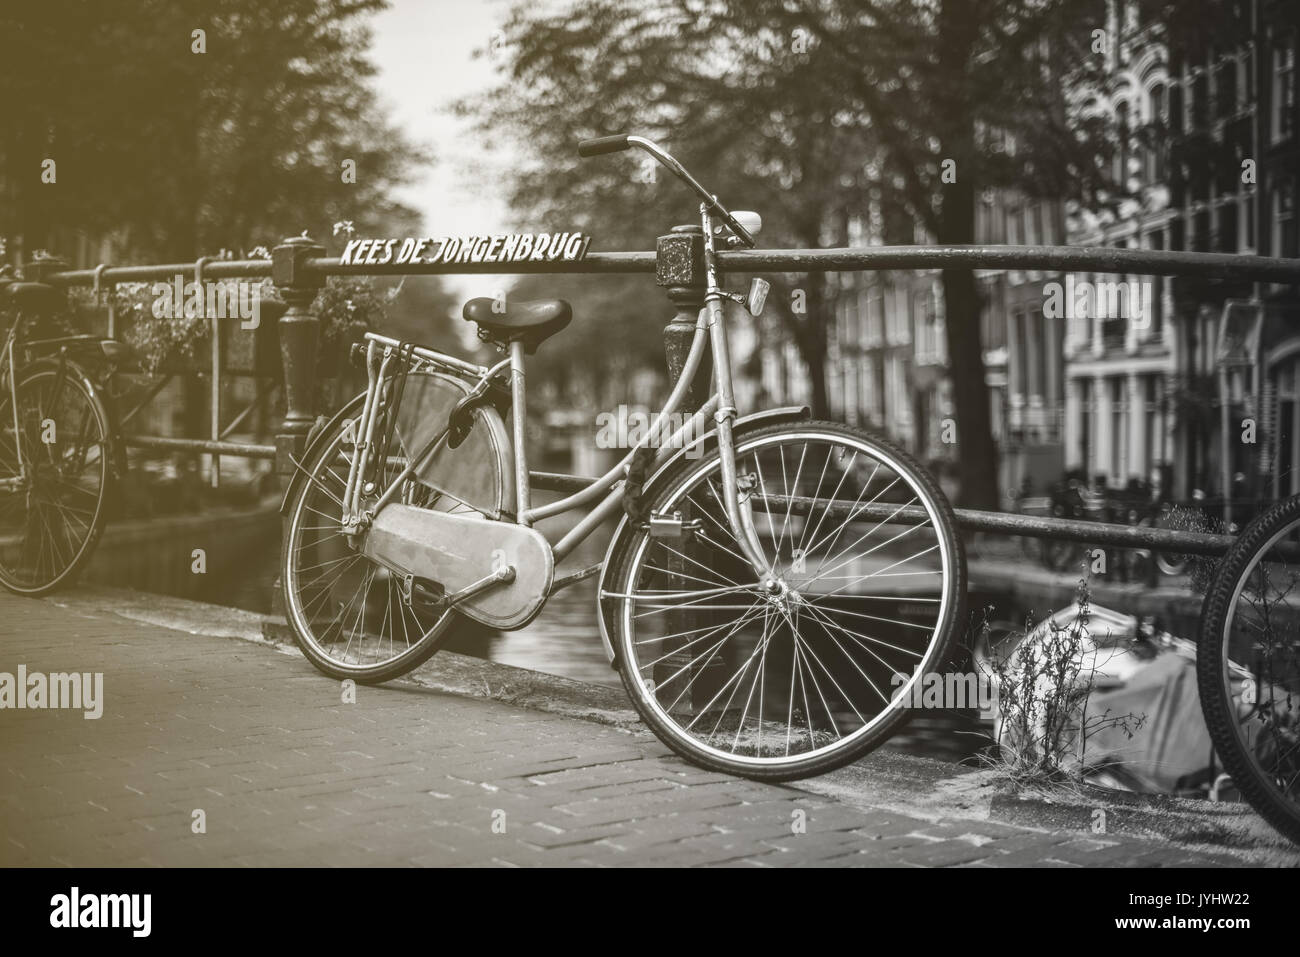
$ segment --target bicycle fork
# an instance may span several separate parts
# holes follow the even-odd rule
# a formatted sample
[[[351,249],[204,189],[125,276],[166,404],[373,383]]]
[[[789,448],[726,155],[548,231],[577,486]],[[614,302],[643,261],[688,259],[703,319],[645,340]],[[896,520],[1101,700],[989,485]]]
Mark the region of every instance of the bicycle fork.
[[[744,556],[758,576],[772,588],[776,587],[776,571],[766,557],[753,522],[751,505],[740,498],[739,478],[736,466],[733,421],[737,414],[735,403],[723,301],[729,298],[719,284],[717,273],[712,218],[708,207],[702,204],[700,208],[704,237],[706,283],[705,306],[707,324],[711,342],[719,409],[714,414],[717,431],[723,491],[723,503],[731,530]]]

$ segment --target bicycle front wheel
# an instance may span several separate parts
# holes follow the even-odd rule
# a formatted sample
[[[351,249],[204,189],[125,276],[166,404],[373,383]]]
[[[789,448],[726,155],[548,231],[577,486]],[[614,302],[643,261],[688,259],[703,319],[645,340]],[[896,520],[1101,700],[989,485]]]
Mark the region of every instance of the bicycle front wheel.
[[[92,554],[106,522],[106,503],[113,479],[111,433],[108,413],[87,375],[73,363],[40,363],[20,373],[17,389],[0,394],[0,583],[12,592],[32,596],[43,595],[71,581]]]
[[[648,491],[653,523],[627,526],[614,550],[608,588],[602,593],[622,680],[643,719],[673,750],[702,766],[755,778],[781,780],[813,775],[853,761],[888,738],[905,720],[913,684],[946,665],[962,618],[966,565],[950,507],[933,479],[905,454],[880,440],[838,423],[815,422],[755,429],[736,438],[736,463],[742,502],[774,573],[770,579],[757,574],[745,559],[724,515],[720,458],[716,450],[694,460],[686,457]]]
[[[1216,572],[1204,604],[1197,658],[1198,686],[1206,723],[1223,765],[1243,795],[1267,821],[1292,840],[1300,843],[1300,496],[1274,505],[1245,528]]]

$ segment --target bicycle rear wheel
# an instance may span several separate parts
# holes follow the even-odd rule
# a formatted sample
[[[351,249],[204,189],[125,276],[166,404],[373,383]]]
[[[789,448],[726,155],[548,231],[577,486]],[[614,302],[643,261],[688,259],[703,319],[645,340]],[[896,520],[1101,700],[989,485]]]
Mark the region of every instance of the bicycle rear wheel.
[[[16,426],[13,396],[7,390],[0,394],[0,584],[15,593],[39,597],[71,581],[92,554],[106,524],[106,503],[113,483],[111,434],[108,412],[86,373],[72,362],[39,362],[18,374]]]
[[[602,597],[623,682],[643,719],[670,748],[702,766],[755,778],[782,780],[814,775],[855,760],[888,738],[907,717],[906,695],[918,680],[946,665],[962,618],[966,564],[950,507],[931,477],[902,452],[857,430],[830,422],[759,428],[736,437],[736,461],[743,498],[776,580],[763,582],[743,557],[722,510],[721,458],[715,450],[694,461],[686,457],[648,490],[652,517],[680,522],[681,537],[664,537],[664,526],[627,525],[613,551],[612,572]]]
[[[377,684],[409,672],[429,658],[456,629],[460,635],[485,627],[436,604],[441,595],[417,583],[407,596],[395,574],[362,554],[359,537],[344,534],[340,506],[350,466],[358,451],[354,423],[364,403],[364,393],[353,400],[335,420],[330,432],[319,437],[302,466],[311,479],[299,482],[289,498],[288,520],[282,552],[281,582],[287,616],[301,651],[317,669],[334,678]],[[408,505],[464,514],[514,508],[496,444],[506,439],[488,426],[494,411],[479,409],[474,430],[456,450],[442,449],[418,477],[405,481],[397,500]],[[452,406],[469,391],[460,381],[441,374],[411,373],[397,423],[384,447],[372,450],[374,492],[368,495],[372,502],[402,472],[430,434],[445,425]]]
[[[1217,569],[1204,603],[1197,659],[1198,687],[1206,723],[1222,763],[1245,798],[1270,823],[1293,841],[1300,842],[1300,496],[1276,504],[1247,526]]]

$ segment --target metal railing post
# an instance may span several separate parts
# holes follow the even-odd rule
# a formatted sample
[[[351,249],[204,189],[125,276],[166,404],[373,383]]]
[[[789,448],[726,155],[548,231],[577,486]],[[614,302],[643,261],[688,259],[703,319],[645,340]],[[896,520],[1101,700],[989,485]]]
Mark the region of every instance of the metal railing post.
[[[51,256],[30,260],[22,265],[23,281],[48,284],[51,276],[68,268],[68,262],[62,258]],[[28,309],[42,318],[48,318],[47,313],[52,302],[66,302],[66,291],[59,286],[51,286],[51,298],[38,300],[36,304]],[[30,326],[26,335],[31,335]]]
[[[319,321],[310,308],[325,281],[321,274],[307,267],[307,260],[324,255],[324,248],[306,236],[288,238],[272,250],[272,281],[288,308],[277,323],[284,377],[285,418],[276,439],[276,469],[279,474],[290,474],[294,469],[293,462],[301,456],[307,435],[313,424],[316,412],[316,371],[319,340]]]
[[[67,270],[69,264],[66,260],[54,256],[32,259],[22,265],[23,280],[31,282],[46,282],[50,276]]]

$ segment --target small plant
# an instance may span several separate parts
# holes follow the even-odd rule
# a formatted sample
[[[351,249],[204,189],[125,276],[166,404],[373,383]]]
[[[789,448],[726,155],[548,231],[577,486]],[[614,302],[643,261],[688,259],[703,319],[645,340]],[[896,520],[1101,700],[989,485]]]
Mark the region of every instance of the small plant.
[[[203,350],[211,341],[211,321],[203,315],[183,314],[172,318],[154,316],[154,303],[158,297],[154,290],[155,282],[120,283],[112,290],[112,303],[123,329],[122,339],[134,350],[142,372],[155,374],[171,363],[191,364],[199,362]]]
[[[385,317],[385,295],[376,289],[374,280],[369,277],[330,277],[326,285],[317,295],[313,309],[320,322],[320,345],[323,353],[346,346],[359,338],[364,331],[380,327]]]
[[[1090,713],[1090,702],[1107,648],[1089,633],[1090,594],[1086,577],[1079,582],[1072,619],[1064,624],[1051,617],[1037,627],[1029,618],[1023,631],[1004,640],[1015,645],[1009,654],[992,653],[982,667],[997,687],[997,748],[992,762],[1016,786],[1071,783],[1080,785],[1090,768],[1086,760],[1087,738],[1104,728],[1119,728],[1130,738],[1145,723],[1146,715],[1114,715],[1108,710],[1098,714]]]
[[[124,340],[137,354],[142,372],[155,374],[169,365],[194,366],[201,364],[210,345],[212,329],[211,318],[186,311],[173,317],[155,316],[154,305],[157,298],[154,282],[117,284],[113,292],[113,303],[122,322]],[[366,330],[376,328],[384,319],[384,296],[375,289],[374,281],[367,277],[330,277],[315,299],[312,309],[320,323],[320,348],[322,356],[332,356]],[[279,298],[270,278],[261,281],[256,293],[261,302],[272,302]],[[228,285],[226,301],[235,301],[237,279],[209,280]],[[250,254],[250,258],[266,258],[266,251],[260,247]]]

